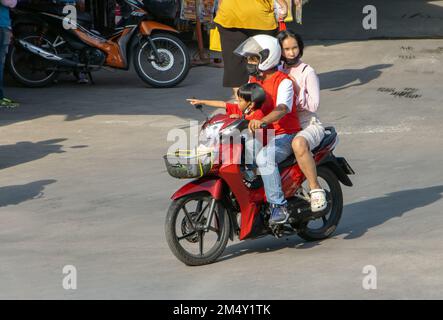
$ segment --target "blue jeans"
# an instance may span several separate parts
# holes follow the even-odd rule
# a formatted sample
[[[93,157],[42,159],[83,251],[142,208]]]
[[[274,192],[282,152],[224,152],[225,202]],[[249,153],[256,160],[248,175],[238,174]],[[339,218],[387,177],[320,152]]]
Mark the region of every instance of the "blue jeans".
[[[4,98],[3,85],[4,66],[5,62],[6,55],[8,51],[11,35],[11,31],[7,28],[0,28],[0,100]]]
[[[257,167],[256,162],[256,158],[259,152],[263,147],[262,140],[257,139],[257,138],[249,133],[245,134],[242,134],[242,137],[245,138],[245,164],[247,169],[253,169]]]
[[[292,141],[296,134],[284,134],[282,135],[277,135],[273,140],[269,141],[267,146],[265,147],[258,153],[256,161],[263,181],[266,195],[268,203],[278,205],[284,205],[287,203],[282,189],[281,178],[278,168],[278,164],[282,162],[286,159],[293,153],[292,146]]]

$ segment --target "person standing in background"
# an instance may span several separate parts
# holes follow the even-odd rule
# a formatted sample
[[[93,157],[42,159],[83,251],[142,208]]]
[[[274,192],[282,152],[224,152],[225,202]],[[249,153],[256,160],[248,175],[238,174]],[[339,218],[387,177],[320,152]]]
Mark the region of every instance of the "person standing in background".
[[[14,108],[19,106],[19,104],[10,99],[9,99],[4,96],[3,83],[4,70],[6,55],[8,51],[9,46],[12,32],[11,31],[11,22],[9,10],[17,5],[17,0],[1,0],[0,3],[0,63],[1,61],[0,70],[0,107],[10,108]]]
[[[222,53],[224,64],[223,86],[233,88],[235,100],[238,88],[249,80],[249,76],[246,67],[246,62],[244,58],[237,56],[233,53],[236,48],[247,39],[258,34],[276,35],[278,28],[277,22],[274,13],[274,0],[219,0],[219,6],[214,21],[219,29],[221,41]],[[277,0],[281,8],[279,20],[284,20],[288,13],[287,4],[285,0]]]

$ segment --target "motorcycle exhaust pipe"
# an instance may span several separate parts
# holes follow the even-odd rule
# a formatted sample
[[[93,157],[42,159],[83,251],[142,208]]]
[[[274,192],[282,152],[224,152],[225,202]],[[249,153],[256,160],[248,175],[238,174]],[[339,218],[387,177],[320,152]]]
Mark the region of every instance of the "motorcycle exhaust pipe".
[[[32,53],[33,53],[47,60],[53,61],[54,62],[59,65],[70,67],[83,67],[86,65],[79,63],[75,62],[71,60],[63,58],[59,56],[49,52],[26,41],[22,40],[18,40],[21,46]]]

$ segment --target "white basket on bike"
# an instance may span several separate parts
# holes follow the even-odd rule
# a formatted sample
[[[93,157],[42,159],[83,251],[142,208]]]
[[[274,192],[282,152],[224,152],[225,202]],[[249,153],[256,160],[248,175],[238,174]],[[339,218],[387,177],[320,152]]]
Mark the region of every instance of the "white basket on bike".
[[[172,177],[180,179],[199,178],[209,173],[213,166],[213,155],[211,151],[201,151],[197,150],[177,150],[176,152],[167,154],[163,157],[165,162],[166,167],[168,172]]]

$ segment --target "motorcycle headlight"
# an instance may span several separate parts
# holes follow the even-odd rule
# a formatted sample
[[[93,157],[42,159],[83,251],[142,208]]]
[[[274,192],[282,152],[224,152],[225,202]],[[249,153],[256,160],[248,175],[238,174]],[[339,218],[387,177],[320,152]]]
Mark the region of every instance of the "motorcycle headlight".
[[[200,134],[200,138],[202,141],[209,140],[213,140],[218,138],[221,127],[222,129],[223,123],[217,123],[212,125],[211,125],[202,130]]]
[[[233,136],[234,132],[236,132],[238,130],[236,126],[231,126],[227,128],[222,131],[222,135],[225,136]]]

